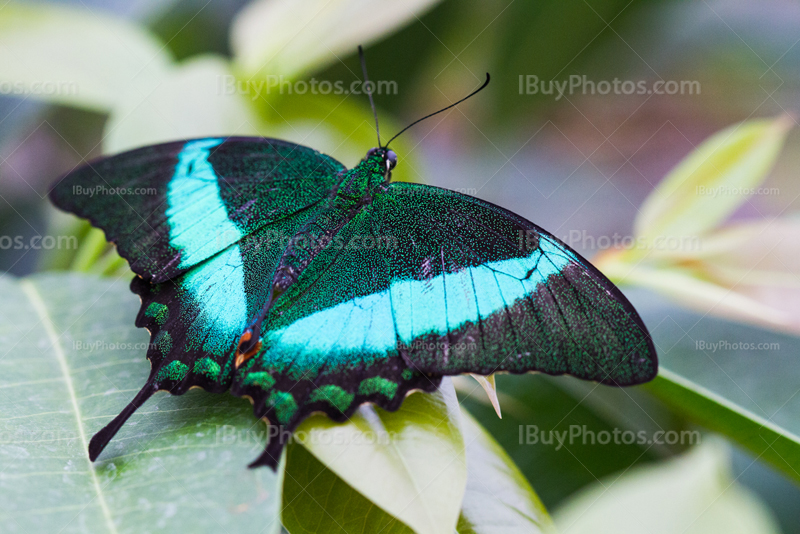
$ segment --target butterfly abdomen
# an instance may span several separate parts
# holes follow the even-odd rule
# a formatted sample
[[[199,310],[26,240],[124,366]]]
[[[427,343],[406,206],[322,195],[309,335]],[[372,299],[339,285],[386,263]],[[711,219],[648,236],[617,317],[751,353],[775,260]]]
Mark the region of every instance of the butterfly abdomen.
[[[340,248],[344,246],[339,235],[342,228],[351,221],[357,211],[355,204],[338,202],[334,200],[329,207],[304,225],[297,234],[290,239],[280,261],[273,280],[273,293],[281,294],[294,284],[312,262],[324,250],[331,247]]]
[[[273,282],[273,294],[280,295],[293,285],[316,257],[324,250],[332,247],[339,250],[345,249],[349,244],[342,238],[341,230],[353,220],[360,211],[368,207],[371,203],[373,188],[384,182],[384,178],[366,163],[362,164],[344,174],[334,196],[328,202],[327,208],[322,210],[317,216],[310,220],[290,239],[279,264]]]

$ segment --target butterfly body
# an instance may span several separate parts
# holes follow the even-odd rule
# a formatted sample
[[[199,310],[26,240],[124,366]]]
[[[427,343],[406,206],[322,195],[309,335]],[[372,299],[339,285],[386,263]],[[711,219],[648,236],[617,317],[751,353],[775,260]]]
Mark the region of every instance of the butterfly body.
[[[353,170],[310,148],[265,138],[213,138],[156,145],[107,158],[68,174],[50,193],[55,203],[101,226],[137,275],[130,288],[143,299],[136,324],[151,331],[151,374],[145,386],[128,408],[93,438],[89,455],[96,457],[128,417],[156,390],[180,394],[194,386],[251,398],[256,416],[267,419],[278,431],[254,465],[276,465],[287,436],[307,415],[320,410],[336,420],[344,420],[367,401],[390,410],[397,409],[409,390],[435,391],[443,376],[468,372],[487,375],[496,372],[566,374],[613,385],[637,384],[654,377],[658,365],[650,337],[634,309],[614,285],[569,247],[524,218],[475,198],[434,187],[390,181],[397,156],[386,148],[373,149]],[[86,188],[104,183],[121,189],[152,187],[151,196],[89,199],[74,194],[76,184]]]
[[[305,223],[293,236],[270,236],[269,241],[277,239],[285,243],[283,252],[273,277],[269,300],[253,322],[249,325],[240,339],[236,363],[237,367],[246,359],[255,355],[262,344],[261,327],[272,306],[289,287],[296,283],[299,277],[320,253],[322,249],[333,245],[342,247],[342,243],[337,242],[337,236],[345,225],[351,221],[359,211],[369,207],[376,189],[388,182],[388,172],[394,164],[389,160],[389,151],[374,149],[363,162],[353,169],[342,173],[335,193],[323,203],[322,209]]]

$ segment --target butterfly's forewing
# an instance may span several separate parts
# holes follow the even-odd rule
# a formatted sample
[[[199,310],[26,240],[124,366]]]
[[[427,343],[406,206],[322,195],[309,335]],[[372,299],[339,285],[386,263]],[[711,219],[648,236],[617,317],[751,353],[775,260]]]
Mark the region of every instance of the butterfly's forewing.
[[[278,140],[259,138],[208,138],[149,146],[88,164],[64,176],[53,189],[50,196],[56,205],[89,220],[104,231],[109,240],[116,243],[120,254],[129,260],[132,270],[148,281],[159,282],[172,278],[218,253],[263,226],[308,208],[329,195],[335,186],[343,166],[335,160],[312,149]]]
[[[382,195],[376,195],[374,206],[380,233],[395,235],[399,246],[391,258],[391,296],[398,337],[406,352],[406,358],[415,369],[444,374],[540,371],[552,375],[565,374],[614,385],[632,385],[652,379],[657,371],[657,360],[650,336],[634,308],[614,285],[582,257],[539,227],[508,211],[466,195],[418,184],[392,183]]]
[[[246,326],[260,311],[270,294],[272,278],[285,245],[286,236],[294,235],[299,227],[318,212],[319,207],[310,207],[295,214],[270,223],[178,276],[155,285],[137,276],[131,283],[131,290],[141,297],[142,303],[136,322],[137,326],[147,328],[151,337],[147,355],[151,363],[150,376],[138,395],[125,410],[91,439],[90,458],[95,459],[130,415],[156,391],[163,390],[178,395],[197,385],[208,391],[222,393],[230,388],[235,372],[234,357],[240,337]]]
[[[209,391],[224,391],[230,384],[232,368],[232,355],[248,322],[256,316],[268,299],[273,274],[280,259],[282,247],[272,242],[280,240],[279,236],[292,235],[315,211],[310,209],[265,226],[178,277],[159,284],[151,284],[138,277],[132,281],[132,290],[142,298],[142,305],[136,322],[137,326],[147,328],[152,335],[148,355],[152,363],[152,381],[159,388],[181,393],[193,385],[200,385]],[[170,373],[164,369],[179,368],[181,373]]]

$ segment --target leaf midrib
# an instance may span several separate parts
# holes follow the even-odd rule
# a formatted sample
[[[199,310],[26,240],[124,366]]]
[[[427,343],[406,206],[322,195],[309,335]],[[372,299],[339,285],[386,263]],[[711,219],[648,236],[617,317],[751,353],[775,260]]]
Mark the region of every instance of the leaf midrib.
[[[22,280],[20,285],[39,317],[44,328],[45,332],[51,343],[52,349],[57,360],[65,382],[69,396],[84,454],[95,492],[109,532],[113,534],[118,534],[99,482],[95,468],[88,456],[88,442],[79,405],[77,399],[71,374],[64,350],[60,343],[60,338],[56,331],[55,326],[48,312],[45,304],[39,292],[33,283],[28,280]]]

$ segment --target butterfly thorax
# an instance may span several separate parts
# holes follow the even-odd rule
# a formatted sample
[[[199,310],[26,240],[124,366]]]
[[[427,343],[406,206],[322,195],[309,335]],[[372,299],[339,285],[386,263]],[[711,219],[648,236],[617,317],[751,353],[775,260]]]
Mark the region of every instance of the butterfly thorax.
[[[371,153],[354,168],[344,173],[335,194],[328,199],[324,208],[303,226],[289,243],[283,254],[273,280],[273,292],[279,295],[295,283],[302,272],[321,251],[330,246],[340,246],[336,238],[341,229],[355,217],[358,212],[371,204],[374,190],[389,179],[389,169],[385,163],[385,153]]]
[[[349,200],[357,201],[364,200],[369,201],[374,190],[389,180],[391,176],[390,172],[394,165],[396,157],[389,159],[394,153],[385,149],[372,149],[364,159],[355,167],[345,173],[336,193],[341,202]]]
[[[336,197],[315,217],[304,225],[290,240],[281,258],[273,279],[273,294],[276,298],[295,283],[308,265],[324,250],[332,246],[340,246],[336,239],[339,232],[354,216],[363,207],[356,202],[342,202]]]

